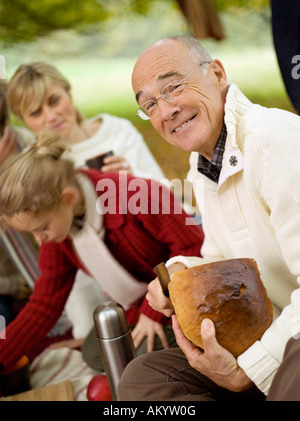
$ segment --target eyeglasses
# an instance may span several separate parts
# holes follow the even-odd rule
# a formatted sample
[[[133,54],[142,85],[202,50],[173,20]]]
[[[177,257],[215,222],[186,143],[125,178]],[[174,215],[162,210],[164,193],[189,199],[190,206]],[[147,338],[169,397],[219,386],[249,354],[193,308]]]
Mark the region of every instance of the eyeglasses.
[[[194,68],[185,78],[180,81],[176,80],[169,83],[163,88],[159,97],[146,101],[138,108],[136,116],[138,116],[144,120],[149,120],[157,113],[158,109],[158,99],[162,98],[164,100],[169,103],[175,100],[184,93],[187,85],[186,79],[201,65],[211,63],[208,61],[203,61]]]

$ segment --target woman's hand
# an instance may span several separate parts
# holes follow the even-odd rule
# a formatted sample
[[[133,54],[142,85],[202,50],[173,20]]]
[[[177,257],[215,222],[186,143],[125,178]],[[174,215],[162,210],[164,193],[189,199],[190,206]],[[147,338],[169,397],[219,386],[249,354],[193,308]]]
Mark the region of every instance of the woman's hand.
[[[156,334],[160,338],[163,348],[168,348],[168,342],[166,336],[164,332],[163,325],[159,323],[154,321],[141,313],[139,319],[135,327],[132,331],[132,336],[135,348],[137,349],[140,345],[145,337],[147,337],[147,352],[150,352],[154,350],[154,340]]]
[[[112,155],[112,156],[107,157],[103,160],[104,164],[101,168],[101,171],[105,173],[109,172],[126,171],[130,173],[132,173],[132,171],[128,163],[124,157]]]
[[[0,140],[0,165],[2,165],[5,161],[16,149],[17,140],[16,135],[13,131],[12,133],[7,125],[4,130],[2,138]]]
[[[248,388],[252,385],[252,381],[247,376],[244,371],[240,368],[235,357],[223,347],[219,345],[216,339],[214,323],[209,319],[203,319],[201,326],[201,335],[203,343],[203,351],[198,348],[194,347],[192,343],[185,337],[179,326],[176,316],[172,316],[172,318],[174,331],[177,343],[184,353],[191,367],[205,375],[218,385],[229,390],[236,392],[240,392]]]

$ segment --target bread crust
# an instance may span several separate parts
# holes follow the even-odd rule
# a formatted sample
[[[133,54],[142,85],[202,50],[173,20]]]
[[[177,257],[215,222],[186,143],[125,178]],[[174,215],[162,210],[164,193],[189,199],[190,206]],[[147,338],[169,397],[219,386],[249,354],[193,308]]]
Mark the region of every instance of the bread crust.
[[[236,357],[241,354],[260,338],[273,321],[273,308],[261,279],[255,259],[241,258],[210,263],[190,268],[173,274],[169,286],[169,292],[180,327],[187,338],[196,346],[203,348],[201,336],[201,323],[204,318],[209,318],[214,322],[216,330],[216,337],[219,343]]]

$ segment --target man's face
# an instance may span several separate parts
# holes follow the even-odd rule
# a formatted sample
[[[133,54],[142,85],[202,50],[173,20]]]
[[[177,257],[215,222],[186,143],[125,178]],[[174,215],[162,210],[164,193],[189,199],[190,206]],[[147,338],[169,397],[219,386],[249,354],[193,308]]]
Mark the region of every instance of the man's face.
[[[163,98],[158,99],[156,112],[151,117],[151,122],[156,131],[169,143],[187,151],[195,151],[204,155],[207,159],[211,159],[217,141],[221,131],[224,115],[224,106],[227,89],[226,76],[222,64],[218,61],[211,62],[208,66],[207,73],[203,74],[199,64],[183,44],[173,40],[166,40],[155,44],[143,53],[135,65],[132,76],[132,86],[140,105],[149,100],[157,98],[161,95],[161,91],[169,82],[181,80],[193,72],[186,80],[187,84],[184,93],[177,97],[175,101],[167,102]]]

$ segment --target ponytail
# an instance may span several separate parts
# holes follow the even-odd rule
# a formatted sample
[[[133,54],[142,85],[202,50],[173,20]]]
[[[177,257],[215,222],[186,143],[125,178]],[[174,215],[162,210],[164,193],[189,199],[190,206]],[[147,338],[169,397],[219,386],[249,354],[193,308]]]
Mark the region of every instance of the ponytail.
[[[20,153],[13,155],[0,168],[0,216],[12,216],[22,212],[28,212],[39,213],[43,211],[50,210],[59,205],[62,191],[68,185],[76,185],[75,176],[74,165],[72,161],[67,159],[63,156],[67,149],[67,144],[54,132],[45,131],[37,135],[35,143],[25,149]]]

